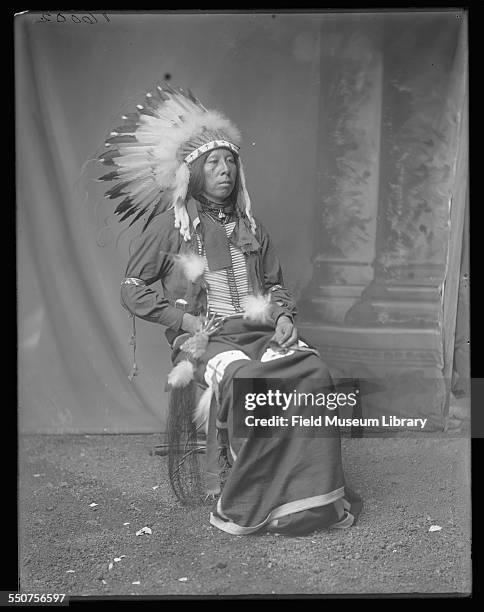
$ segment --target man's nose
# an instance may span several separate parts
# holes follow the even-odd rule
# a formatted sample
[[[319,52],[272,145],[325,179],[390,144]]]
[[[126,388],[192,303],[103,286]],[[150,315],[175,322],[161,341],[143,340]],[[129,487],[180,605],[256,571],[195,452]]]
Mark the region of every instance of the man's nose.
[[[229,167],[228,163],[224,160],[221,160],[219,165],[220,173],[223,174],[229,174]]]

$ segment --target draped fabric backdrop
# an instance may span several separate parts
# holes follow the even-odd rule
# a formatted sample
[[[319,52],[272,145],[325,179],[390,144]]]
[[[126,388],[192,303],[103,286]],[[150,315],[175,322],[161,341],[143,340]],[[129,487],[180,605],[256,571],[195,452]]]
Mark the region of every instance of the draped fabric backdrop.
[[[167,398],[164,388],[171,357],[161,326],[138,321],[136,354],[140,374],[129,380],[132,364],[131,321],[119,302],[119,289],[135,229],[123,233],[112,216],[113,205],[102,198],[102,186],[93,180],[103,172],[91,160],[102,152],[104,137],[145,94],[166,77],[175,85],[192,89],[207,108],[219,108],[240,127],[244,137],[243,155],[254,212],[270,230],[285,271],[286,283],[303,303],[301,322],[322,332],[322,340],[337,331],[359,330],[362,338],[372,338],[371,327],[389,322],[365,311],[365,288],[376,286],[372,268],[381,270],[375,281],[385,279],[385,266],[407,263],[408,253],[431,263],[421,274],[434,278],[440,306],[434,333],[442,342],[442,377],[451,369],[466,192],[466,70],[465,13],[361,14],[120,14],[96,15],[97,24],[80,20],[85,13],[24,14],[16,17],[16,78],[19,418],[20,432],[153,432],[165,429]],[[418,177],[419,166],[406,163],[403,149],[391,156],[393,138],[408,143],[407,157],[416,154],[411,141],[419,127],[412,117],[428,122],[445,121],[436,128],[435,142],[444,137],[446,149],[428,144],[446,172],[425,183],[426,194],[416,200],[412,186],[394,190],[402,176]],[[328,117],[346,96],[352,104],[337,120],[356,129],[356,139],[368,139],[368,144],[332,141],[328,136]],[[402,243],[390,218],[380,224],[389,204],[408,212],[408,226],[413,244]],[[356,163],[366,182],[357,186],[345,158],[345,144],[358,153]],[[409,112],[398,120],[412,129],[398,135],[399,125],[388,121],[388,113]],[[354,248],[351,233],[356,227],[371,237]],[[414,96],[408,109],[396,94],[405,95],[406,87]],[[451,130],[445,122],[448,113],[454,113]],[[354,112],[363,126],[355,128]]]

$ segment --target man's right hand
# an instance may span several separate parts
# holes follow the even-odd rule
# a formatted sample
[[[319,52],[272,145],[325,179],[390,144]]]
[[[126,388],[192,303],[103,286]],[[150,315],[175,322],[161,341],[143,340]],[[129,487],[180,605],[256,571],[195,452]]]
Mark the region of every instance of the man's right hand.
[[[195,316],[188,313],[184,313],[181,326],[181,329],[186,332],[194,334],[202,329],[202,324],[199,318]]]

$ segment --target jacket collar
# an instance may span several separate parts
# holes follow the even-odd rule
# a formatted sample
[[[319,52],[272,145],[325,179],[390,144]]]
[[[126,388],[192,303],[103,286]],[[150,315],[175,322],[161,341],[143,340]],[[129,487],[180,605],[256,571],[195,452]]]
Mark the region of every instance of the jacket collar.
[[[231,236],[230,241],[233,245],[240,247],[244,253],[254,252],[260,250],[260,244],[256,238],[249,229],[247,223],[239,216],[235,229]],[[188,215],[195,231],[197,231],[200,222],[196,200],[192,197],[190,197],[187,202],[186,206]]]

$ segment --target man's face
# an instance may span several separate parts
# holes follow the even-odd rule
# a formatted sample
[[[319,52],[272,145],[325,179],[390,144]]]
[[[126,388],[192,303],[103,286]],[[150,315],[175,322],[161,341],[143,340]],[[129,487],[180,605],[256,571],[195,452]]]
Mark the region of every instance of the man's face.
[[[223,203],[230,195],[234,189],[237,173],[236,161],[232,152],[227,149],[220,148],[212,150],[207,158],[203,167],[204,181],[204,186],[203,195],[208,199],[218,203]]]

